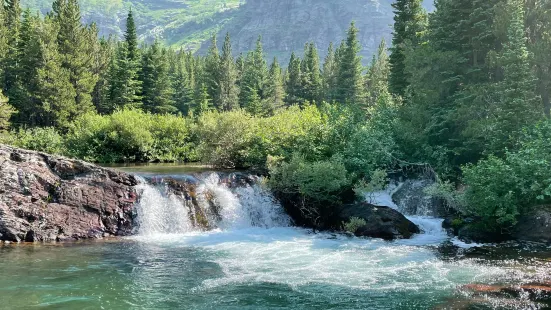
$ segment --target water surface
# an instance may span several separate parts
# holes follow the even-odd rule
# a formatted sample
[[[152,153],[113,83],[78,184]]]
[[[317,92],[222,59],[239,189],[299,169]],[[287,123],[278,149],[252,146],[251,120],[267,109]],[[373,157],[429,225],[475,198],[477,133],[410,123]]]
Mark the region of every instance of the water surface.
[[[544,309],[546,305],[530,301],[526,295],[505,299],[497,296],[473,296],[460,288],[468,283],[512,285],[550,280],[550,249],[519,246],[486,246],[474,248],[449,237],[441,228],[441,219],[418,215],[408,216],[424,230],[412,239],[392,242],[326,233],[315,234],[308,230],[294,227],[275,200],[260,186],[229,190],[215,175],[205,175],[196,195],[211,195],[219,206],[221,218],[209,219],[215,230],[209,231],[198,229],[190,218],[185,199],[169,194],[162,185],[149,185],[143,178],[139,188],[143,194],[137,209],[139,236],[120,240],[42,245],[0,245],[0,309],[11,309],[317,309]],[[388,193],[378,193],[377,198],[390,204]],[[179,173],[169,170],[167,174]]]

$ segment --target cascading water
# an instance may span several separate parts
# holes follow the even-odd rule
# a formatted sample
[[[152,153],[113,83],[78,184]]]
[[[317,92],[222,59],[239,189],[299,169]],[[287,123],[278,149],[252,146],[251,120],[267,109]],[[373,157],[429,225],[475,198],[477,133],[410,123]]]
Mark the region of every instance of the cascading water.
[[[175,234],[180,234],[204,230],[208,228],[228,230],[244,229],[254,227],[268,228],[289,226],[291,221],[271,194],[259,184],[243,184],[232,188],[216,172],[197,177],[193,182],[197,184],[191,192],[180,193],[173,190],[165,180],[156,180],[156,185],[141,177],[138,191],[142,193],[137,209],[138,235]],[[183,179],[179,182],[188,182]]]
[[[310,230],[293,227],[289,218],[270,193],[247,175],[210,173],[196,176],[185,175],[142,177],[138,188],[141,199],[136,207],[136,221],[139,226],[138,235],[125,242],[96,242],[72,246],[0,246],[0,274],[18,275],[0,277],[0,295],[7,308],[29,308],[29,299],[37,307],[76,309],[127,309],[290,309],[540,309],[539,303],[522,296],[515,298],[482,294],[470,291],[464,287],[487,289],[497,284],[510,287],[528,283],[551,283],[551,262],[536,263],[506,259],[498,260],[466,257],[468,250],[450,250],[449,244],[438,246],[448,238],[441,227],[442,221],[429,212],[429,208],[405,208],[403,200],[395,204],[392,199],[397,187],[366,195],[369,202],[401,210],[424,231],[412,239],[389,242],[378,239],[367,239],[329,233],[314,233]],[[417,189],[404,191],[403,196],[418,193]]]
[[[394,194],[399,190],[402,184],[392,184],[384,190],[371,193],[366,193],[366,200],[371,204],[390,207],[404,214],[408,219],[419,227],[422,233],[417,235],[411,240],[402,240],[401,243],[416,245],[437,245],[446,240],[448,236],[446,232],[442,227],[444,219],[432,216],[432,210],[428,209],[426,204],[423,204],[421,208],[417,208],[414,214],[409,214],[405,208],[402,208],[395,203],[392,198]]]

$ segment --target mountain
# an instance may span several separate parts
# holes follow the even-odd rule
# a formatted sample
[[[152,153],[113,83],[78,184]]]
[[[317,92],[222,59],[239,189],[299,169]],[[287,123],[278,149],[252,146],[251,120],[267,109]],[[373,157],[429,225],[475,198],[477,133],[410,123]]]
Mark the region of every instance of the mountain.
[[[360,30],[360,39],[363,49],[364,63],[368,61],[383,38],[390,43],[392,29],[393,15],[391,6],[392,0],[250,0],[246,1],[242,0],[80,0],[84,22],[97,22],[102,36],[114,35],[121,36],[124,30],[125,17],[129,8],[134,10],[141,39],[147,42],[151,42],[158,37],[168,45],[189,50],[205,51],[213,34],[217,34],[220,39],[229,31],[237,54],[252,49],[258,36],[262,36],[265,49],[269,57],[277,56],[281,61],[286,61],[292,51],[301,52],[305,43],[311,41],[315,42],[323,56],[330,42],[337,44],[342,40],[349,25],[353,19]],[[44,14],[50,10],[52,0],[22,0],[22,4]],[[431,11],[432,5],[426,4],[427,9]]]

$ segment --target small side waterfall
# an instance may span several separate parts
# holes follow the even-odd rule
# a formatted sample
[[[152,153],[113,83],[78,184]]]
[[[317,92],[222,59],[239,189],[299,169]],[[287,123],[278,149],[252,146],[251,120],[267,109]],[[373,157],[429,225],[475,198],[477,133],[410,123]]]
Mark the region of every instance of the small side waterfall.
[[[291,221],[282,208],[272,195],[262,187],[259,180],[237,180],[236,174],[221,175],[216,172],[197,176],[189,176],[185,179],[161,178],[146,179],[141,177],[138,189],[141,193],[136,216],[139,235],[170,234],[178,234],[215,229],[230,230],[258,227],[266,228],[291,226]]]
[[[413,240],[403,240],[407,243],[414,243],[419,245],[430,244],[438,244],[448,238],[447,233],[442,227],[444,219],[433,216],[433,211],[428,208],[428,204],[423,204],[424,207],[412,209],[411,210],[410,205],[404,204],[397,205],[393,199],[394,194],[401,188],[402,184],[392,184],[384,190],[371,193],[366,193],[366,200],[371,204],[390,207],[404,214],[408,219],[419,227],[422,232],[422,234],[417,235]]]

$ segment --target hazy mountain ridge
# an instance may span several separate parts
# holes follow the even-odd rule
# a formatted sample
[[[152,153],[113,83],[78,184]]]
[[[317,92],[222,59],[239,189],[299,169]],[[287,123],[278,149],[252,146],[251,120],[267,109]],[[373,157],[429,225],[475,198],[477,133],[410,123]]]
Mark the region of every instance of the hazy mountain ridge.
[[[83,20],[88,23],[97,22],[101,36],[115,35],[121,36],[124,29],[125,17],[130,6],[134,9],[140,37],[146,42],[150,42],[157,38],[174,47],[195,50],[205,51],[211,36],[216,33],[222,38],[227,31],[231,34],[235,53],[250,51],[258,36],[262,35],[265,49],[269,57],[276,56],[285,63],[292,51],[301,52],[305,43],[311,41],[315,42],[323,56],[330,42],[337,44],[343,39],[350,22],[354,20],[360,30],[360,39],[362,46],[362,55],[367,63],[383,37],[388,43],[391,38],[393,15],[391,4],[394,0],[277,0],[228,0],[81,0]],[[45,13],[50,10],[52,0],[22,0],[22,4]]]

